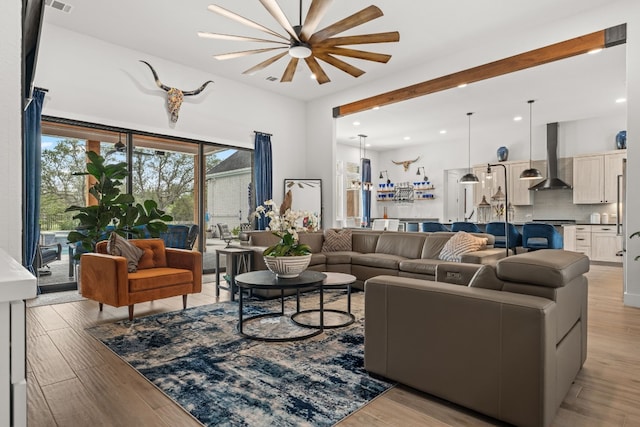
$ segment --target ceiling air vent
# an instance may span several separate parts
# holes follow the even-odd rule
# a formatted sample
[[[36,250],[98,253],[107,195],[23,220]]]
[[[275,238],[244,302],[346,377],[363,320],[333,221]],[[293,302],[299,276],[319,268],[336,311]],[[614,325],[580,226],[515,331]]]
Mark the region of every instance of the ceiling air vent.
[[[272,82],[278,80],[278,78],[273,76],[268,76],[270,77],[266,77],[266,81],[267,80]]]
[[[51,7],[60,11],[68,13],[71,12],[72,6],[69,4],[56,0],[45,0],[45,5]]]

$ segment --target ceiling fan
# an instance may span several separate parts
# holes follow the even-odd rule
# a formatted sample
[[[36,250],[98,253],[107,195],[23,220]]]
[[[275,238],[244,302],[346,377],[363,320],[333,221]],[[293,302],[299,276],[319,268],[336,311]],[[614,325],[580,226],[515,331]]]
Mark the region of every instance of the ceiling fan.
[[[244,71],[243,74],[252,74],[263,69],[289,54],[289,62],[281,78],[280,82],[292,82],[299,59],[303,59],[320,85],[331,80],[321,67],[317,60],[321,60],[355,77],[362,75],[364,71],[336,57],[340,56],[384,63],[388,62],[392,55],[370,52],[342,47],[349,45],[396,42],[400,40],[398,31],[339,37],[333,36],[382,16],[382,11],[373,5],[359,11],[318,31],[315,30],[334,0],[312,0],[303,24],[302,21],[302,0],[300,0],[300,8],[299,25],[292,26],[280,7],[276,0],[259,0],[262,4],[286,32],[286,36],[228,10],[216,5],[209,5],[208,10],[247,26],[261,31],[279,39],[275,40],[206,32],[198,32],[199,37],[223,40],[261,42],[281,45],[278,46],[214,55],[217,60],[225,60],[277,50],[285,50]]]
[[[120,132],[119,135],[118,142],[115,143],[112,150],[107,151],[106,156],[114,153],[126,153],[126,144],[122,142]],[[148,152],[139,150],[134,150],[133,153],[135,155],[145,155],[149,156],[158,155],[163,155],[166,153],[163,151],[156,150],[155,153]]]

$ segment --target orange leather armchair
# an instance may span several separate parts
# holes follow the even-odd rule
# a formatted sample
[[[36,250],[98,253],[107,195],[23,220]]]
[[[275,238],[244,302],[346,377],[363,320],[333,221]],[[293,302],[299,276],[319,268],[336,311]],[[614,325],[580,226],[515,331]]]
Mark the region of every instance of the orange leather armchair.
[[[201,293],[202,283],[202,258],[201,253],[189,250],[166,248],[162,239],[132,239],[128,241],[145,251],[138,263],[138,270],[132,273],[128,272],[126,257],[107,255],[107,241],[98,242],[95,253],[84,253],[80,260],[81,293],[84,297],[97,301],[101,311],[104,303],[116,307],[129,306],[129,320],[133,320],[133,308],[135,303],[146,302],[158,299],[183,295],[183,308],[186,308],[188,293]]]

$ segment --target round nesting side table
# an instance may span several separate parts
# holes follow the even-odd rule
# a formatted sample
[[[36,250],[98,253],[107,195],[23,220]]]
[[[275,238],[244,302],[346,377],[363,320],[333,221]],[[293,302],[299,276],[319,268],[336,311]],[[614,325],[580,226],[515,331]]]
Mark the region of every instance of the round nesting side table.
[[[346,288],[347,292],[347,310],[327,309],[322,306],[318,309],[299,310],[290,317],[295,323],[301,326],[326,329],[343,327],[354,323],[355,317],[351,312],[351,286],[356,280],[355,276],[348,274],[336,272],[323,272],[326,276],[321,286],[321,290],[330,289],[339,289]],[[327,312],[335,314],[330,320],[328,317]],[[335,323],[327,323],[332,321],[333,319]]]
[[[238,330],[241,335],[248,338],[256,340],[278,342],[301,340],[315,336],[323,332],[324,327],[323,298],[323,290],[322,285],[324,280],[327,276],[323,273],[315,271],[307,270],[302,273],[297,277],[293,278],[277,278],[275,274],[267,270],[261,270],[240,274],[235,277],[236,283],[239,288],[239,315]],[[244,327],[247,323],[256,319],[271,318],[276,318],[285,316],[284,305],[284,290],[289,289],[293,289],[297,290],[297,311],[299,311],[299,289],[320,289],[319,306],[320,323],[316,328],[312,328],[311,332],[299,335],[288,337],[276,337],[265,335],[254,334],[245,332]],[[242,289],[279,289],[281,292],[281,306],[279,312],[270,312],[251,316],[244,318],[243,297]]]

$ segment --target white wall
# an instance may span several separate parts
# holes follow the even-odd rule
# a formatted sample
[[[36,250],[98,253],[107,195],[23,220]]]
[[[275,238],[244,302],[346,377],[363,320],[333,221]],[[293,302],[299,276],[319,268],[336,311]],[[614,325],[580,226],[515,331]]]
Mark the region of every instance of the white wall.
[[[242,147],[253,147],[253,130],[272,134],[273,156],[273,182],[274,196],[279,198],[284,178],[306,177],[305,162],[305,124],[304,103],[250,87],[136,51],[108,43],[51,25],[44,25],[36,78],[37,85],[48,89],[43,114],[52,116],[110,125],[165,135],[176,136]],[[151,63],[163,84],[185,90],[196,89],[207,80],[214,80],[200,95],[185,97],[177,124],[170,123],[166,107],[166,93],[156,86],[151,71],[140,59]]]
[[[17,1],[3,2],[2,23],[0,27],[0,91],[2,98],[0,106],[0,169],[3,175],[3,181],[0,193],[0,222],[3,230],[0,234],[0,248],[4,249],[9,255],[21,263],[22,255],[22,199],[21,195],[22,187],[22,158],[21,154],[22,124],[21,60],[21,2]]]

